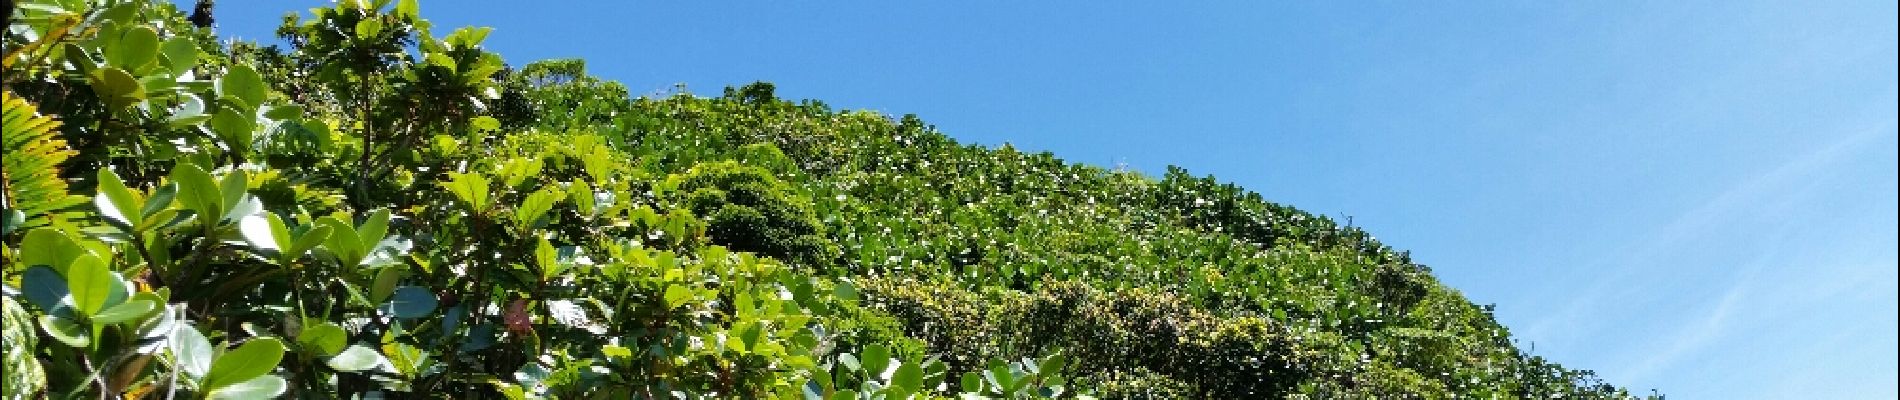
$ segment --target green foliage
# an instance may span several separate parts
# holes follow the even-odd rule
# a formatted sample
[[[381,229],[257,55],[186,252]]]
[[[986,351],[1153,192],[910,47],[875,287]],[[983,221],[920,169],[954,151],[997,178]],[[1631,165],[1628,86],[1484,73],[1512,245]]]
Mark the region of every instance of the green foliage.
[[[24,1],[5,34],[4,245],[5,397],[246,398],[894,398],[1632,397],[1589,372],[1567,369],[1516,348],[1491,313],[1435,281],[1427,269],[1355,228],[1265,200],[1258,194],[1172,168],[1161,179],[1064,162],[1049,154],[961,145],[915,118],[832,110],[821,102],[786,102],[763,81],[711,97],[629,98],[625,86],[588,75],[581,60],[538,61],[512,71],[482,47],[488,28],[460,28],[438,38],[414,0],[344,1],[285,19],[282,48],[216,40],[168,2]]]
[[[810,210],[809,201],[762,168],[743,165],[735,162],[716,162],[697,165],[685,172],[669,178],[661,187],[686,207],[707,220],[708,232],[716,243],[740,250],[811,264],[827,261],[835,255],[834,245],[824,236],[821,226]]]
[[[67,183],[59,177],[60,165],[75,152],[67,149],[63,140],[57,138],[55,130],[60,124],[58,120],[39,114],[33,105],[7,92],[4,101],[4,131],[0,138],[0,153],[4,154],[4,162],[0,167],[0,204],[4,226],[0,226],[0,234],[7,234],[20,229],[44,225],[48,222],[49,214],[80,203],[84,199],[67,194]]]

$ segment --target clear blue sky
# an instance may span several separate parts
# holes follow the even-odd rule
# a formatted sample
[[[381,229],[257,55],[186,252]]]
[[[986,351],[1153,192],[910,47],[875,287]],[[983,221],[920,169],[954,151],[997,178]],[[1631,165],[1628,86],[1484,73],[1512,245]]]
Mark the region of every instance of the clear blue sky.
[[[1172,163],[1242,184],[1274,200],[1332,216],[1347,215],[1388,243],[1408,250],[1477,303],[1497,303],[1499,317],[1539,353],[1639,390],[1657,388],[1676,398],[1896,398],[1897,209],[1896,6],[1894,1],[1747,1],[1383,2],[1354,4],[1241,2],[1122,5],[1099,2],[824,1],[818,2],[424,1],[423,14],[444,29],[475,24],[497,28],[487,43],[514,64],[555,57],[585,57],[594,73],[622,81],[637,92],[664,92],[678,82],[703,95],[756,80],[773,81],[783,97],[820,99],[837,107],[915,113],[961,141],[1049,150],[1068,160],[1104,165],[1119,162],[1153,173]],[[220,33],[267,40],[283,12],[322,5],[314,1],[219,1]]]

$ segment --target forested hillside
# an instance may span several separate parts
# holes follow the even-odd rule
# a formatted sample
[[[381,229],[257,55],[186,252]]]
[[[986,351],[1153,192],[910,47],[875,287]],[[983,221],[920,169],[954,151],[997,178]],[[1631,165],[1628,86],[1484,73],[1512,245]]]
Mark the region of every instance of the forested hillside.
[[[1428,269],[1355,227],[1265,200],[1259,193],[1173,168],[1158,177],[1062,161],[1052,154],[960,144],[921,120],[777,98],[767,82],[726,89],[722,95],[632,96],[624,86],[589,75],[580,59],[511,64],[482,46],[489,29],[431,26],[413,0],[340,1],[285,20],[281,47],[222,40],[170,1],[34,0],[8,4],[5,40],[4,238],[5,398],[804,398],[1626,398],[1629,392],[1521,350],[1490,312],[1435,280]]]

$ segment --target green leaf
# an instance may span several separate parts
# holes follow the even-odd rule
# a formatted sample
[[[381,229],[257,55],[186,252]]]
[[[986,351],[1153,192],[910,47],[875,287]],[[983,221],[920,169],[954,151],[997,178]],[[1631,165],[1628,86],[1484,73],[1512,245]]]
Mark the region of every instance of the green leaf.
[[[973,371],[971,372],[965,372],[961,378],[961,387],[964,392],[981,393],[983,388],[983,378],[977,373]]]
[[[304,111],[302,106],[292,104],[272,107],[265,109],[264,116],[274,120],[292,120],[302,118]]]
[[[859,297],[859,293],[855,286],[849,282],[838,282],[834,287],[834,295],[840,299],[848,301],[856,301]]]
[[[691,291],[685,287],[680,285],[668,285],[664,292],[663,298],[668,309],[677,308],[684,304],[693,297]]]
[[[909,391],[914,392],[922,390],[924,372],[918,363],[904,363],[897,368],[891,379],[892,385],[904,388]]]
[[[241,234],[253,247],[275,253],[288,246],[290,240],[288,231],[280,217],[273,213],[264,213],[245,217],[239,223],[239,229]]]
[[[70,319],[51,315],[42,315],[38,319],[43,331],[56,340],[70,347],[85,348],[91,344],[87,328]]]
[[[372,303],[382,303],[390,297],[396,290],[402,276],[402,268],[398,265],[379,268],[370,288],[369,299]]]
[[[124,70],[114,67],[102,67],[94,70],[88,76],[88,80],[95,93],[110,106],[114,108],[124,108],[145,99],[145,93],[143,87],[134,76]]]
[[[93,317],[92,321],[97,325],[107,325],[120,323],[144,317],[156,309],[156,303],[149,300],[130,300],[106,309]]]
[[[400,17],[417,17],[419,14],[419,9],[417,0],[399,0],[392,13]]]
[[[890,352],[889,348],[878,344],[867,345],[860,355],[860,359],[867,373],[883,378],[888,378],[887,370],[891,363]]]
[[[372,349],[358,345],[351,345],[326,362],[331,368],[344,372],[355,372],[374,368],[384,362],[384,356]]]
[[[206,220],[207,224],[216,225],[218,216],[225,214],[222,192],[213,177],[195,164],[181,161],[174,170],[171,177],[179,186],[179,200],[186,208],[195,212],[198,218]]]
[[[202,379],[209,372],[215,355],[215,351],[209,342],[202,334],[189,324],[179,323],[173,331],[170,348],[178,362],[181,370],[194,380]]]
[[[426,316],[433,312],[437,305],[437,300],[434,294],[425,288],[416,286],[405,286],[397,289],[385,307],[385,311],[399,318],[417,318]]]
[[[72,262],[82,255],[91,253],[66,234],[51,228],[39,228],[27,232],[21,243],[21,262],[27,266],[43,265],[51,268],[55,271],[64,274]]]
[[[552,209],[553,205],[566,195],[553,186],[549,186],[530,194],[516,210],[515,217],[516,226],[524,228],[530,227],[543,216]]]
[[[1039,375],[1053,375],[1059,373],[1066,363],[1066,356],[1062,353],[1055,353],[1044,358],[1037,364],[1037,371]]]
[[[244,201],[248,194],[247,174],[242,170],[237,170],[227,173],[222,179],[220,191],[222,198],[222,204],[227,208],[225,217],[234,219],[249,214],[233,215],[242,213],[240,203]]]
[[[69,296],[68,282],[61,275],[50,267],[36,264],[25,271],[21,279],[21,287],[22,295],[28,302],[49,313],[63,306],[62,302]]]
[[[324,356],[335,355],[342,351],[347,343],[348,335],[346,331],[337,325],[322,320],[309,320],[304,326],[297,338],[297,342],[306,349],[310,350],[316,354]]]
[[[320,224],[331,228],[331,232],[324,242],[331,255],[335,255],[343,266],[352,267],[359,265],[364,259],[368,250],[358,239],[358,235],[354,226],[342,219],[334,217],[326,217],[319,220]]]
[[[234,98],[242,101],[247,108],[254,110],[262,106],[268,95],[268,88],[259,73],[250,66],[240,63],[234,63],[218,81],[216,86],[218,94],[222,97]],[[247,119],[250,115],[244,115]]]
[[[178,36],[164,42],[161,46],[161,50],[165,57],[168,68],[175,74],[182,74],[196,65],[199,55],[199,50],[192,40],[183,36]]]
[[[363,19],[356,24],[354,29],[356,36],[360,39],[368,40],[372,39],[380,33],[383,28],[383,26],[379,19]]]
[[[249,340],[237,348],[217,357],[203,381],[203,387],[213,392],[221,388],[254,379],[267,374],[276,368],[284,353],[284,345],[276,338],[262,337]]]
[[[129,28],[122,34],[116,43],[103,49],[109,65],[132,71],[141,71],[145,66],[154,62],[157,58],[160,47],[157,33],[152,28],[141,25]]]
[[[317,226],[306,231],[294,241],[284,257],[292,258],[299,257],[306,252],[325,242],[332,231],[331,226]]]
[[[73,306],[78,313],[85,316],[93,316],[106,306],[107,300],[111,297],[113,274],[102,260],[95,256],[88,254],[78,257],[68,270],[66,276],[69,293],[73,300]]]
[[[488,116],[478,116],[470,120],[470,127],[479,131],[490,132],[499,130],[501,125],[498,119]]]
[[[357,227],[357,239],[364,249],[372,249],[387,236],[388,223],[390,219],[391,215],[389,210],[385,208],[376,210],[361,226]]]
[[[480,173],[463,173],[449,172],[450,181],[438,184],[448,190],[473,211],[478,214],[487,211],[489,204],[489,180]]]
[[[864,370],[861,361],[854,355],[849,353],[839,354],[838,362],[849,370],[854,372]]]
[[[94,201],[101,214],[112,220],[122,224],[127,229],[132,229],[140,225],[145,214],[141,212],[143,205],[138,195],[126,187],[117,174],[108,169],[101,168],[97,175],[98,186]]]
[[[401,342],[389,342],[382,347],[389,364],[403,374],[412,376],[425,368],[432,362],[427,351]]]
[[[255,378],[210,391],[209,398],[213,400],[242,400],[274,398],[283,394],[287,388],[287,383],[283,378],[273,375],[268,375]]]
[[[169,209],[171,204],[174,202],[177,190],[176,184],[168,183],[159,187],[149,198],[144,199],[144,204],[139,212],[146,217],[151,217]]]
[[[456,63],[450,58],[444,54],[431,52],[425,55],[424,60],[427,65],[438,66],[448,70],[452,72],[456,70]]]
[[[561,263],[559,263],[556,250],[549,241],[544,238],[539,238],[535,252],[535,257],[537,265],[542,271],[541,279],[545,282],[551,280],[561,272],[562,272]]]

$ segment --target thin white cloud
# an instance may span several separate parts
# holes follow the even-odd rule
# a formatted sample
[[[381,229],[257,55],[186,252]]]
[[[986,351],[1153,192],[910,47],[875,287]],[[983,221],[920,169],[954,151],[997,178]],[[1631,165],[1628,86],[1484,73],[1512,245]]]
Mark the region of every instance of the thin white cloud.
[[[1568,305],[1539,319],[1519,333],[1522,338],[1556,338],[1559,332],[1588,337],[1598,333],[1584,322],[1600,324],[1606,316],[1590,314],[1608,302],[1628,298],[1669,284],[1645,277],[1643,273],[1669,267],[1657,263],[1658,259],[1682,248],[1686,244],[1721,230],[1722,224],[1752,213],[1768,212],[1759,205],[1800,195],[1815,188],[1807,183],[1880,137],[1894,132],[1899,120],[1890,117],[1871,128],[1846,136],[1736,184],[1697,207],[1682,213],[1668,223],[1641,237],[1630,251],[1620,252],[1588,264],[1586,268],[1607,273],[1589,289],[1573,296]],[[1726,289],[1707,315],[1694,319],[1697,323],[1683,326],[1651,343],[1651,348],[1665,342],[1670,345],[1633,363],[1634,368],[1609,372],[1621,382],[1632,382],[1664,367],[1721,335],[1736,302],[1748,300],[1746,286],[1754,274],[1768,265],[1767,260],[1776,249],[1758,249],[1750,263],[1728,276],[1743,276]]]

